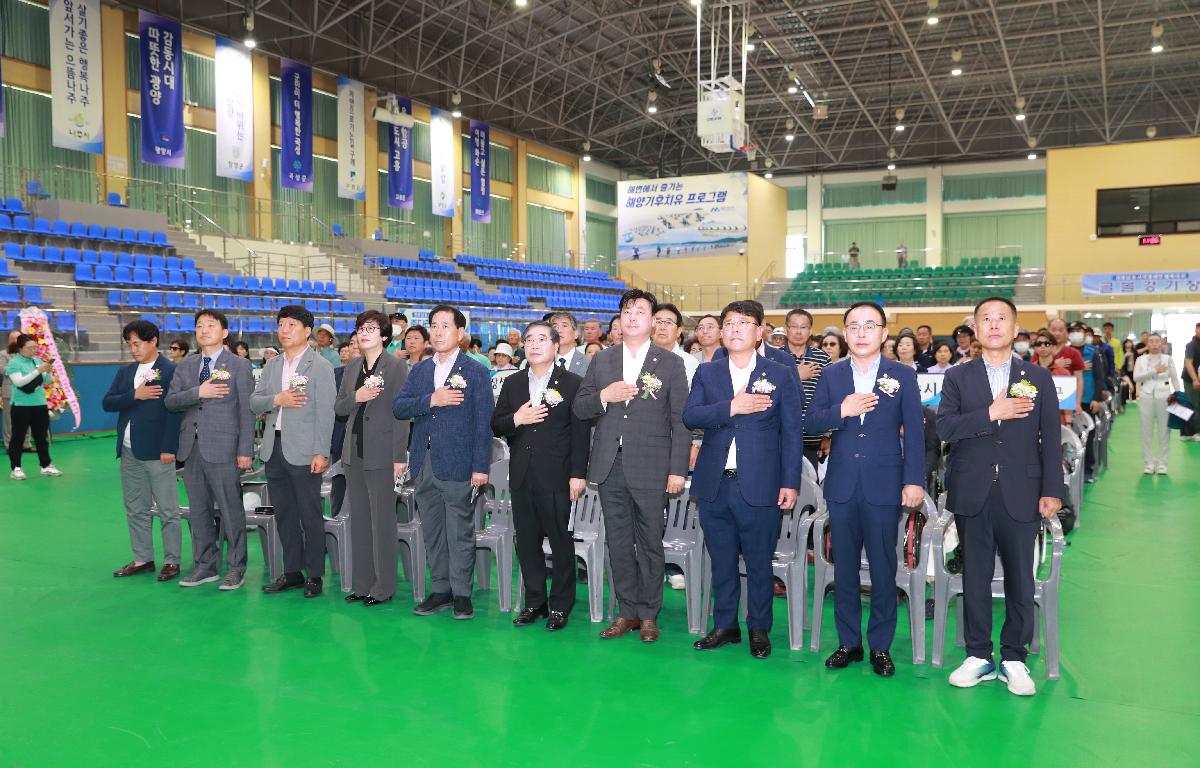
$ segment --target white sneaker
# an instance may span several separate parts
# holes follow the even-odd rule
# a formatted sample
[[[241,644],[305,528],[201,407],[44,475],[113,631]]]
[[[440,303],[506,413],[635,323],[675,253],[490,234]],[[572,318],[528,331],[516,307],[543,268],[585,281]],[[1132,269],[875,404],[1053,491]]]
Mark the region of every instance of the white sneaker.
[[[58,477],[62,476],[62,472],[51,464],[41,469],[40,473],[42,476],[53,477]]]
[[[1162,475],[1168,475],[1168,470],[1166,464],[1160,464],[1157,468],[1157,474]]]
[[[1154,474],[1154,465],[1150,464],[1146,464],[1144,468],[1144,474],[1149,475]]]
[[[973,687],[981,682],[997,679],[996,665],[991,660],[970,656],[949,676],[949,682],[952,686],[963,688]]]
[[[685,576],[682,574],[670,574],[668,577],[669,586],[674,590],[684,590],[686,587]]]
[[[12,470],[10,474],[10,478],[14,480],[23,480],[28,479],[22,468],[19,467]]]
[[[998,677],[1001,681],[1006,682],[1009,691],[1015,695],[1022,696],[1031,696],[1035,694],[1036,688],[1034,683],[1025,664],[1018,661],[1003,661],[1000,666]]]

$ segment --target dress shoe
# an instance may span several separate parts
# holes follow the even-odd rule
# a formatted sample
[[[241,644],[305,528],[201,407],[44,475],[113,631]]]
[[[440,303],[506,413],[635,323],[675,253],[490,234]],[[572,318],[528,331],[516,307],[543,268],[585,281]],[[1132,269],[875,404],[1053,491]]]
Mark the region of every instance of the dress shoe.
[[[565,628],[568,622],[568,614],[560,611],[550,611],[545,627],[547,631],[557,631]]]
[[[771,645],[768,632],[764,630],[749,629],[750,643],[750,653],[753,658],[760,659],[765,659],[771,654]]]
[[[180,572],[180,568],[178,564],[172,563],[166,563],[157,576],[157,581],[169,581],[178,577]]]
[[[787,592],[785,583],[780,579],[776,577],[773,582],[773,593],[774,597],[786,597]]]
[[[870,656],[870,660],[874,673],[882,677],[889,677],[895,675],[895,667],[888,651],[871,651]]]
[[[269,584],[263,586],[261,590],[265,593],[277,593],[304,586],[305,582],[303,577],[300,573],[288,574],[285,573]]]
[[[852,662],[861,662],[864,658],[863,650],[861,646],[850,648],[843,645],[838,648],[833,654],[826,659],[825,666],[832,669],[841,669],[845,668]]]
[[[474,613],[472,599],[468,596],[455,596],[453,599],[453,618],[457,620],[468,620],[474,618]]]
[[[360,595],[356,593],[352,593],[344,597],[345,602],[350,603],[365,601],[369,597],[366,595]]]
[[[693,648],[697,650],[713,650],[727,644],[735,644],[741,642],[741,633],[739,628],[724,629],[714,628],[703,638],[693,643]]]
[[[640,638],[643,643],[652,643],[657,641],[660,637],[660,632],[655,619],[642,619],[640,629]]]
[[[605,629],[600,632],[599,636],[604,639],[610,639],[619,637],[641,626],[641,621],[636,619],[618,618],[615,622]]]
[[[320,596],[323,591],[323,582],[321,577],[314,577],[306,580],[303,584],[303,592],[305,598],[314,598]]]
[[[113,576],[118,578],[130,576],[145,572],[153,572],[155,569],[155,564],[152,560],[139,565],[134,562],[128,563],[113,573]]]
[[[547,618],[549,614],[547,607],[544,605],[539,608],[524,608],[513,621],[514,626],[526,626],[531,624],[536,620],[540,618]]]
[[[439,612],[451,609],[453,601],[450,594],[435,594],[430,595],[421,603],[413,608],[413,614],[424,616],[431,615]]]
[[[361,603],[365,606],[375,606],[386,603],[391,601],[391,597],[380,599],[368,595]]]

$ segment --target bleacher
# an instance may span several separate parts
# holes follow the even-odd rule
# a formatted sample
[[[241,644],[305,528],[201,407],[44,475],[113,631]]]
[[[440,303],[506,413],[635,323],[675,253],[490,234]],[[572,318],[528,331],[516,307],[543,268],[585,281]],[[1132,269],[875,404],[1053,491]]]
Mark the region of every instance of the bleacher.
[[[386,273],[403,275],[410,274],[422,275],[439,274],[458,276],[458,272],[452,264],[440,262],[432,250],[420,249],[417,260],[373,255],[368,254],[364,256],[364,264],[368,267],[382,270]]]
[[[454,259],[459,266],[472,266],[479,278],[498,283],[508,282],[552,286],[570,286],[598,291],[623,291],[627,288],[623,282],[614,280],[605,273],[592,270],[578,270],[567,267],[486,258],[459,253]]]
[[[1019,256],[964,259],[959,265],[944,267],[929,267],[911,263],[902,268],[852,269],[844,263],[814,264],[807,270],[795,276],[779,299],[782,306],[837,307],[848,305],[856,301],[881,300],[888,304],[907,305],[971,305],[988,296],[1000,296],[1011,299],[1014,294],[1020,269]]]
[[[107,294],[107,307],[114,312],[136,312],[170,333],[194,331],[194,314],[202,308],[217,309],[228,316],[230,334],[274,334],[276,325],[275,312],[286,304],[300,303],[315,314],[317,324],[328,323],[333,326],[337,335],[353,333],[354,317],[366,309],[366,303],[315,298],[244,296],[187,292],[170,292],[127,290],[109,290]]]
[[[127,261],[115,265],[110,262],[93,265],[89,263],[77,264],[74,273],[75,283],[89,287],[93,285],[138,286],[182,290],[191,289],[230,293],[276,294],[294,298],[335,298],[341,296],[334,282],[317,281],[210,273],[194,269],[185,269],[183,263],[191,260],[183,259],[175,269],[163,263],[151,261],[151,266],[133,266]]]

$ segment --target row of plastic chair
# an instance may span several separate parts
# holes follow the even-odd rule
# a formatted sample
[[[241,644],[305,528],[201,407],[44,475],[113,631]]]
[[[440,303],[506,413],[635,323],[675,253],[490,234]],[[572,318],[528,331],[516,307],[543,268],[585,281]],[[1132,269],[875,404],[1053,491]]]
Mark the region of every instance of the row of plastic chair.
[[[330,314],[353,317],[365,310],[365,303],[359,302],[306,299],[300,301],[286,297],[254,296],[250,297],[179,292],[133,291],[109,290],[107,296],[107,306],[114,309],[129,308],[162,308],[197,311],[201,308],[212,308],[234,312],[265,312],[277,311],[286,305],[300,303],[316,315],[326,315]]]
[[[52,327],[61,333],[72,333],[77,332],[86,333],[87,329],[78,326],[76,313],[50,309],[47,314]],[[19,308],[5,312],[0,310],[0,328],[6,331],[11,330],[19,330],[21,325]]]
[[[113,267],[122,266],[133,268],[160,269],[170,269],[188,271],[195,270],[195,263],[193,259],[142,253],[116,252],[107,250],[83,249],[72,247],[45,246],[29,243],[5,242],[2,246],[5,257],[17,261],[43,262],[51,265],[56,264],[73,265],[78,264],[105,265]]]
[[[364,259],[364,264],[369,267],[384,269],[390,269],[430,273],[457,274],[454,265],[425,259],[416,260],[392,257],[366,255]]]
[[[502,259],[494,259],[466,254],[456,254],[455,259],[456,263],[474,266],[508,268],[526,272],[542,273],[560,276],[570,276],[611,280],[610,276],[603,272],[592,270],[575,269],[563,266],[510,261]],[[611,281],[618,284],[620,281]]]
[[[159,248],[171,247],[167,234],[163,231],[70,222],[59,219],[52,221],[44,217],[33,217],[23,214],[10,217],[7,213],[0,213],[0,230],[4,230],[60,238],[84,240],[96,240]]]
[[[46,307],[52,304],[44,297],[40,286],[23,286],[8,284],[0,286],[0,304],[22,304]]]
[[[507,280],[517,282],[551,285],[573,285],[592,288],[599,290],[623,290],[625,285],[609,280],[603,280],[589,277],[585,278],[570,275],[556,274],[545,274],[508,268],[482,267],[477,267],[476,274],[481,278],[489,280]]]
[[[329,282],[233,275],[194,271],[135,268],[120,266],[77,264],[75,268],[75,282],[80,283],[91,283],[178,288],[198,288],[216,291],[235,292],[269,293],[301,297],[339,296],[335,283]]]
[[[231,335],[256,335],[260,334],[273,336],[276,332],[276,320],[274,316],[231,316],[227,318],[229,325],[228,329]],[[195,331],[195,319],[193,314],[184,313],[176,314],[140,313],[139,318],[153,323],[166,333],[190,333]],[[354,320],[331,318],[317,318],[317,324],[328,324],[334,327],[336,335],[348,335],[354,332]]]

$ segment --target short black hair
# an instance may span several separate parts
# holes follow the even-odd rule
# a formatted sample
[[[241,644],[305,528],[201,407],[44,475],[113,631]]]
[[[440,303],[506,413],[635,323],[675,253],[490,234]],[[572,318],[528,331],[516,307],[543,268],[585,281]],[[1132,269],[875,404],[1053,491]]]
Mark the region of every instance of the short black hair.
[[[159,339],[159,329],[154,323],[143,319],[138,319],[130,322],[125,325],[122,331],[122,340],[129,341],[131,335],[136,335],[139,340],[145,342]]]
[[[183,351],[185,355],[190,352],[191,348],[190,342],[186,337],[177,337],[171,340],[169,347],[178,347]]]
[[[651,316],[658,311],[659,305],[656,297],[653,293],[637,288],[631,288],[622,293],[619,303],[619,307],[622,311],[631,303],[638,300],[644,300],[649,303]]]
[[[1072,322],[1068,324],[1068,331],[1075,330],[1086,330],[1087,328],[1085,323],[1077,320]]]
[[[711,314],[705,314],[696,320],[697,325],[705,319],[713,319],[720,326],[720,319],[718,316]]]
[[[336,350],[340,353],[342,350],[351,346],[351,343],[348,341],[344,341],[339,343]]]
[[[979,301],[975,306],[973,312],[973,316],[978,314],[981,307],[987,303],[1000,302],[1008,306],[1013,312],[1014,322],[1016,319],[1018,310],[1013,302],[1006,298],[998,296],[990,296]]]
[[[230,345],[231,350],[237,353],[239,349],[244,349],[248,358],[250,354],[250,348],[247,342],[243,340],[237,340]]]
[[[860,301],[852,304],[846,311],[843,316],[843,323],[847,322],[849,314],[859,307],[869,307],[875,310],[880,317],[883,325],[887,324],[886,314],[883,309],[878,303],[871,301]]]
[[[210,308],[202,308],[194,315],[194,320],[198,321],[203,317],[207,316],[218,322],[221,326],[223,330],[228,330],[228,319],[225,314],[218,310]]]
[[[614,323],[619,323],[620,315],[616,314],[611,317],[608,324],[610,331]]]
[[[394,321],[398,320],[407,323],[408,319],[406,314],[401,312],[396,312],[389,315],[389,320]]]
[[[1102,328],[1114,328],[1115,330],[1115,324],[1110,321],[1106,321],[1102,324]],[[1200,325],[1200,323],[1197,323],[1197,325]]]
[[[386,343],[391,340],[392,332],[390,318],[384,316],[382,312],[378,310],[371,309],[358,314],[355,321],[355,334],[364,325],[371,322],[376,323],[379,327],[382,340]]]
[[[9,354],[16,354],[24,346],[28,343],[37,340],[30,334],[20,333],[11,345],[9,345],[8,350]]]
[[[574,315],[568,312],[560,312],[562,311],[549,313],[546,317],[542,318],[545,322],[552,323],[559,319],[565,319],[569,321],[574,329],[578,332],[579,324]]]
[[[428,342],[430,338],[428,331],[424,326],[418,325],[413,325],[406,329],[404,335],[406,336],[414,331],[420,334],[425,342]]]
[[[483,342],[481,338],[477,336],[472,336],[469,341],[468,348],[478,346],[481,350],[483,347]]]
[[[521,338],[523,342],[531,330],[535,328],[542,327],[548,329],[551,340],[554,344],[558,344],[560,338],[558,332],[549,321],[539,320],[528,324],[521,333]]]
[[[917,326],[916,330],[919,331],[923,328],[929,330],[931,336],[933,331],[931,326],[926,324],[922,324]]]
[[[972,338],[976,337],[973,329],[966,325],[960,325],[954,329],[952,336],[956,338],[959,335],[964,333]]]
[[[754,318],[757,325],[761,325],[763,321],[763,309],[761,305],[756,302],[748,300],[742,300],[729,303],[723,308],[718,322],[723,325],[727,315],[731,313],[735,313]]]
[[[948,342],[944,340],[939,340],[934,342],[932,346],[931,355],[936,356],[937,351],[941,348],[944,347],[948,349],[953,357],[955,350],[953,346]]]
[[[459,309],[447,304],[439,304],[432,309],[429,314],[429,319],[431,323],[436,315],[440,313],[448,313],[452,314],[454,324],[457,329],[464,329],[466,326],[466,317]]]
[[[283,319],[291,319],[301,323],[305,327],[311,329],[314,324],[314,318],[312,312],[302,305],[296,304],[289,304],[282,307],[278,310],[276,318],[277,325]]]
[[[795,308],[790,310],[785,317],[785,326],[793,316],[802,316],[808,319],[810,330],[814,323],[813,315],[808,311],[802,308]]]
[[[678,327],[682,327],[683,323],[683,315],[674,303],[664,303],[658,305],[653,314],[663,311],[669,311],[674,315],[676,324]]]

